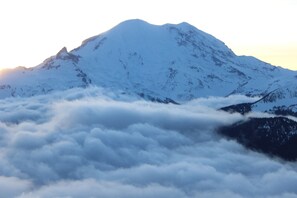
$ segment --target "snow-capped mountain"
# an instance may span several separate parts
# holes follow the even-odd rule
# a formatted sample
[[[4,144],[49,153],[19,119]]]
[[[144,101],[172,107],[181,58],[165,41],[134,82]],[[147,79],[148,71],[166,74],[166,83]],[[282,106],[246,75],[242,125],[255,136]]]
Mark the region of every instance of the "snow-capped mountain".
[[[56,55],[49,58],[36,67],[26,68],[21,67],[3,72],[0,81],[0,97],[21,96],[29,96],[46,93],[56,90],[64,90],[75,87],[86,87],[90,85],[94,85],[108,88],[112,90],[121,90],[127,93],[137,94],[143,98],[182,102],[198,97],[219,96],[227,96],[233,94],[243,94],[251,96],[263,96],[270,94],[266,102],[256,107],[261,110],[271,109],[271,105],[276,106],[284,105],[288,106],[297,104],[297,72],[292,71],[270,65],[255,58],[235,55],[224,43],[212,36],[186,23],[176,24],[166,24],[161,26],[153,25],[140,20],[130,20],[121,23],[110,30],[97,36],[88,39],[79,47],[69,52],[64,48]]]
[[[96,86],[106,88],[113,93],[118,93],[136,96],[148,100],[167,103],[182,103],[199,97],[220,96],[229,96],[235,94],[241,94],[249,96],[258,96],[255,102],[235,104],[217,109],[245,114],[255,110],[280,115],[268,117],[247,117],[234,124],[217,129],[220,134],[236,140],[247,147],[259,151],[288,160],[297,160],[296,148],[297,126],[297,72],[270,65],[253,57],[238,56],[222,42],[214,37],[186,23],[157,26],[140,20],[128,20],[106,32],[88,39],[79,47],[70,51],[65,48],[61,49],[56,55],[49,58],[39,65],[31,68],[20,67],[2,72],[0,80],[0,98],[13,97],[25,97],[78,87]]]

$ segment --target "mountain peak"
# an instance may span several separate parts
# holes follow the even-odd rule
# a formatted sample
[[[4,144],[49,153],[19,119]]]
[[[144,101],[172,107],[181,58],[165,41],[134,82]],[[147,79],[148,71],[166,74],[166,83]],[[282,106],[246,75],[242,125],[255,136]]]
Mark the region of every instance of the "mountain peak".
[[[170,23],[166,25],[175,26],[186,30],[186,29],[190,30],[188,29],[194,29],[199,30],[197,28],[187,22],[180,22],[182,23],[172,24]]]
[[[284,90],[279,88],[289,83],[296,82],[296,73],[276,68],[255,58],[236,56],[223,42],[185,22],[174,24],[154,25],[139,19],[133,19],[122,22],[108,31],[88,39],[79,47],[69,52],[65,47],[60,50],[56,56],[52,56],[37,67],[31,70],[11,72],[10,77],[0,79],[0,85],[10,85],[4,87],[12,87],[3,94],[24,95],[32,95],[58,89],[60,90],[80,86],[84,87],[91,84],[132,93],[139,95],[145,98],[168,98],[178,102],[187,101],[198,97],[219,96],[225,96],[233,94],[242,94],[256,96],[263,96],[274,90]],[[295,97],[295,92],[279,91],[273,95],[281,95],[285,97]],[[50,82],[56,81],[58,76],[62,77],[57,80],[60,84]],[[280,96],[272,101],[281,100]]]
[[[128,19],[130,20],[126,20],[118,24],[119,25],[136,25],[151,24],[149,23],[148,22],[141,19]]]
[[[66,47],[64,47],[57,53],[56,57],[60,58],[65,56],[68,55],[68,52]]]
[[[178,24],[168,23],[160,25],[156,25],[140,19],[130,19],[125,21],[124,21],[115,26],[113,29],[115,28],[116,29],[120,27],[126,29],[144,28],[147,27],[145,28],[152,27],[150,28],[157,27],[169,27],[167,26],[176,27],[185,30],[198,30],[197,28],[190,24],[186,22],[176,23]],[[204,33],[203,31],[199,30],[199,31]]]
[[[116,26],[114,27],[121,26],[127,26],[131,27],[136,26],[173,26],[182,27],[193,28],[198,29],[196,28],[192,25],[187,22],[183,22],[175,24],[171,23],[161,24],[163,25],[157,25],[153,24],[141,19],[130,19],[125,21],[124,21],[120,23]]]

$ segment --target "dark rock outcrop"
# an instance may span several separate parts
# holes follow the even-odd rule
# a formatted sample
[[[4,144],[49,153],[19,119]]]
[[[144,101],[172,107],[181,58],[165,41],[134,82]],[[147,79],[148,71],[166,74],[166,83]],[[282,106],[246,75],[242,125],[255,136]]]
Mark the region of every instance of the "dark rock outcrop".
[[[262,118],[250,118],[249,120],[236,123],[230,126],[226,126],[219,129],[218,132],[224,136],[229,138],[234,139],[248,148],[257,151],[262,152],[271,156],[276,156],[281,158],[285,160],[293,161],[297,160],[297,122],[294,121],[285,117],[279,116],[280,117]]]

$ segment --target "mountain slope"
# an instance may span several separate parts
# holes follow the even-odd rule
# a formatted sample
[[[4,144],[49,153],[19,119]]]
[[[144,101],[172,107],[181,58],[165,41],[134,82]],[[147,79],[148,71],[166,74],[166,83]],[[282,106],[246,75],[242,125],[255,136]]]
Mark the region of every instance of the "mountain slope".
[[[297,122],[287,118],[279,116],[281,117],[261,118],[251,118],[246,121],[236,123],[230,126],[223,127],[219,129],[219,133],[228,137],[236,140],[247,147],[273,156],[277,156],[286,160],[295,161],[297,158]]]
[[[64,48],[56,55],[49,58],[39,65],[30,69],[18,68],[5,72],[0,78],[0,97],[25,96],[47,93],[53,90],[64,90],[74,87],[85,87],[91,85],[106,87],[113,90],[122,90],[129,93],[135,93],[145,98],[169,98],[175,101],[186,101],[197,97],[218,96],[225,96],[233,94],[242,94],[255,96],[263,96],[273,91],[278,96],[268,103],[275,102],[279,107],[283,101],[291,105],[295,104],[296,98],[296,87],[297,73],[292,71],[270,65],[252,57],[237,56],[222,42],[210,35],[201,31],[186,23],[182,23],[177,25],[167,24],[160,26],[152,25],[140,20],[130,20],[122,23],[110,30],[87,40],[79,47],[69,52]],[[262,105],[260,109],[268,109]]]
[[[0,98],[13,97],[24,97],[47,93],[58,90],[65,90],[76,87],[82,87],[95,86],[107,88],[114,93],[129,94],[153,101],[168,103],[182,103],[198,97],[221,96],[229,96],[233,94],[243,94],[249,96],[257,96],[262,98],[252,103],[236,104],[222,108],[222,110],[245,114],[251,111],[259,111],[282,115],[297,116],[297,72],[292,71],[270,65],[253,57],[235,55],[225,44],[214,37],[201,31],[187,23],[175,24],[167,24],[160,26],[152,25],[140,20],[130,20],[122,23],[110,30],[97,36],[90,38],[83,42],[81,46],[69,52],[64,47],[56,55],[49,58],[36,67],[28,68],[20,67],[2,72],[0,80]],[[297,155],[294,151],[296,143],[296,134],[297,125],[295,121],[289,120],[293,117],[277,117],[273,116],[269,118],[251,118],[217,130],[222,134],[239,142],[249,148],[253,149],[289,160],[297,160]]]

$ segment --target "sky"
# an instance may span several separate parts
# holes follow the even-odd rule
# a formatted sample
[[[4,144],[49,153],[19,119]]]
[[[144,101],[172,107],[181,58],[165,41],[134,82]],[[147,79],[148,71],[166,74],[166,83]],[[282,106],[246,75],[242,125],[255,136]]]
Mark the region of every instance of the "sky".
[[[297,70],[297,28],[296,24],[297,14],[297,0],[186,0],[182,1],[174,0],[151,0],[147,1],[131,0],[122,1],[118,0],[28,0],[10,0],[8,1],[0,1],[0,51],[1,55],[0,68],[6,68],[20,66],[32,67],[37,65],[47,58],[57,53],[64,45],[70,50],[80,45],[83,40],[107,30],[125,20],[138,18],[157,25],[168,23],[176,24],[182,22],[187,22],[223,41],[238,55],[251,55],[271,64]]]

